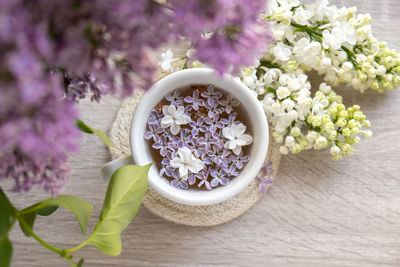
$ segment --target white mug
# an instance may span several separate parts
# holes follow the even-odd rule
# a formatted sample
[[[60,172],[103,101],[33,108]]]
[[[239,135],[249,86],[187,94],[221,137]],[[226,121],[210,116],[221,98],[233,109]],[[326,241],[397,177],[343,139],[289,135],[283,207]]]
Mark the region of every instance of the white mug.
[[[101,170],[102,174],[105,178],[110,178],[114,171],[123,165],[130,164],[145,165],[154,161],[149,146],[145,143],[149,141],[143,138],[147,125],[147,121],[154,106],[168,94],[178,88],[182,88],[192,85],[206,85],[211,84],[231,94],[240,101],[244,109],[248,114],[249,121],[245,122],[253,138],[253,142],[249,150],[249,154],[250,159],[237,177],[233,178],[227,185],[217,187],[210,191],[201,189],[189,189],[185,190],[171,186],[167,180],[160,177],[156,165],[152,166],[149,171],[148,184],[161,195],[171,200],[182,204],[191,205],[202,206],[215,204],[229,199],[242,191],[256,177],[264,162],[267,152],[269,139],[267,118],[255,94],[238,79],[226,74],[222,76],[217,74],[214,70],[206,68],[193,68],[175,72],[161,79],[152,86],[145,94],[138,105],[133,117],[130,135],[130,143],[132,155],[125,158],[112,161],[104,165]]]

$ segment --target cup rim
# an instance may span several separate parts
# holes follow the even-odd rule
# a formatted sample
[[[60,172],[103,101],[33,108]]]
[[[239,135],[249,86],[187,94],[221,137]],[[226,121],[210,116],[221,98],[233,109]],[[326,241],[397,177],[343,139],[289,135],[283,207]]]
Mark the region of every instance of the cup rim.
[[[253,126],[253,143],[251,151],[251,157],[249,161],[236,177],[226,186],[218,187],[212,190],[185,190],[176,188],[166,182],[166,179],[159,176],[156,166],[152,166],[149,171],[148,184],[160,194],[169,199],[182,204],[198,206],[202,206],[216,204],[231,198],[239,193],[248,186],[257,175],[263,164],[268,150],[269,139],[267,118],[256,96],[252,93],[250,89],[238,79],[227,74],[219,75],[212,69],[206,68],[195,68],[177,71],[166,76],[155,83],[144,95],[137,106],[132,120],[130,136],[130,143],[133,160],[137,165],[143,165],[153,162],[148,147],[144,144],[148,141],[144,137],[144,132],[147,126],[147,120],[153,107],[169,93],[178,88],[198,84],[213,84],[217,87],[227,91],[240,101],[249,115],[250,122]]]

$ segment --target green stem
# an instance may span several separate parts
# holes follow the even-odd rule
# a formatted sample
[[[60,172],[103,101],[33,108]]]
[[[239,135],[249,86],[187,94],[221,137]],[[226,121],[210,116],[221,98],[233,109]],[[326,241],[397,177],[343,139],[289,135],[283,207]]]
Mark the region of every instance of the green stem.
[[[74,261],[70,258],[68,257],[65,258],[70,262],[73,267],[74,267],[78,266],[74,263],[76,262],[72,262]]]
[[[87,245],[90,240],[91,236],[96,232],[94,231],[90,237],[79,245],[73,248],[65,250],[66,253],[71,253],[76,251],[80,249],[86,245]]]
[[[30,226],[17,214],[18,220],[21,225],[23,225],[24,229],[35,239],[42,245],[51,251],[55,252],[56,253],[61,255],[59,256],[64,256],[62,255],[66,252],[53,246],[49,244],[43,240],[33,232]]]
[[[306,25],[302,25],[294,22],[291,22],[291,26],[295,27],[298,31],[302,31],[308,33],[311,39],[316,39],[316,40],[321,42],[322,37],[322,33],[317,31],[316,30],[316,29]]]
[[[359,67],[355,59],[354,53],[347,48],[348,47],[342,46],[341,47],[341,48],[347,55],[348,62],[349,60],[353,65],[355,69],[359,69]]]
[[[21,218],[19,214],[17,214],[16,217],[17,217],[19,222],[30,235],[35,239],[43,246],[47,248],[49,250],[58,254],[63,258],[67,259],[72,265],[72,266],[76,267],[76,265],[71,259],[69,253],[65,250],[59,249],[49,244],[42,239],[37,235],[36,235],[28,224]]]
[[[272,61],[266,60],[260,60],[260,66],[263,66],[271,69],[272,68],[276,68],[282,70],[281,66],[279,64],[271,62]]]

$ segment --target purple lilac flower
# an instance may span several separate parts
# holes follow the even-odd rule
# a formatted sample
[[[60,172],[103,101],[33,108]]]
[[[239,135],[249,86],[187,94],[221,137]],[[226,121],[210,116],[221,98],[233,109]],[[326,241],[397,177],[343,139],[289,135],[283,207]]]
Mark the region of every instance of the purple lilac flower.
[[[192,128],[191,132],[192,136],[197,136],[200,132],[205,133],[208,129],[204,124],[205,121],[204,118],[200,117],[201,118],[198,118],[196,122],[194,121],[189,122],[190,127]]]
[[[161,115],[157,111],[153,109],[150,114],[150,116],[147,122],[149,124],[154,124],[158,126],[160,126],[160,122],[159,119]]]
[[[170,105],[178,106],[183,105],[184,98],[181,96],[179,90],[175,90],[174,92],[169,94],[165,96],[166,100],[168,100],[170,103]]]
[[[261,169],[258,176],[255,178],[258,180],[259,184],[259,189],[260,193],[264,195],[269,187],[271,186],[273,182],[272,181],[270,177],[270,176],[274,171],[272,168],[272,161],[268,161]]]
[[[229,157],[231,161],[239,170],[243,168],[245,163],[247,163],[249,160],[249,156],[246,155],[246,156],[243,155],[243,151],[238,154],[240,155],[230,155]]]
[[[214,86],[210,85],[211,86],[208,86],[206,91],[202,92],[201,95],[207,101],[205,101],[207,108],[214,108],[218,105],[218,101],[222,96],[221,92],[215,90]]]
[[[202,171],[196,174],[195,175],[196,178],[200,180],[199,184],[198,182],[198,187],[202,187],[203,185],[205,186],[207,190],[212,190],[212,187],[209,181],[208,180],[209,175],[210,177],[211,168],[209,167],[204,171]]]
[[[163,133],[163,129],[155,124],[157,123],[151,124],[149,121],[148,123],[148,130],[145,132],[144,137],[145,139],[150,140],[148,139],[158,140],[159,136],[159,134]]]
[[[171,185],[174,187],[184,189],[188,189],[188,183],[182,179],[180,178],[176,179],[175,179],[171,181]]]
[[[236,102],[237,100],[231,97],[227,98],[218,90],[212,86],[208,86],[206,91],[203,91],[200,95],[197,89],[186,97],[179,94],[178,89],[167,95],[166,100],[172,105],[183,105],[186,115],[191,118],[198,118],[195,120],[191,120],[188,125],[182,126],[178,135],[173,135],[168,128],[160,129],[160,122],[163,116],[155,110],[151,113],[148,122],[148,128],[145,134],[145,138],[153,142],[152,147],[159,150],[160,154],[163,158],[160,164],[160,176],[165,176],[169,178],[172,186],[183,189],[187,189],[193,185],[210,190],[218,186],[224,186],[233,178],[237,176],[239,172],[249,160],[248,156],[242,153],[236,156],[230,149],[224,148],[224,145],[227,140],[222,133],[222,129],[232,124],[236,123],[237,112],[226,112],[225,110],[228,103],[233,103],[232,108],[237,107]],[[177,157],[179,149],[185,148],[189,148],[195,158],[201,160],[203,164],[203,170],[196,173],[189,172],[185,177],[180,177],[178,168],[171,167],[171,160]],[[209,113],[199,109],[204,102],[206,109],[210,103],[215,110],[220,110],[217,115],[212,118],[209,117]],[[198,109],[187,107],[192,105],[198,101]],[[212,102],[206,101],[212,97],[215,101]]]
[[[174,30],[180,35],[186,36],[194,43],[195,57],[199,60],[207,64],[211,64],[220,73],[226,72],[230,67],[235,73],[241,65],[249,65],[253,64],[255,59],[261,57],[266,45],[271,38],[268,24],[257,19],[257,14],[261,13],[265,10],[266,4],[266,0],[229,0],[231,1],[219,0],[201,1],[195,0],[170,0],[175,10],[173,21],[180,22],[174,24]],[[202,37],[202,33],[207,32],[212,32],[211,37],[206,38]]]
[[[233,112],[229,114],[228,118],[223,118],[222,117],[221,122],[226,125],[230,125],[234,124],[237,116],[237,113],[235,112]]]
[[[229,182],[229,178],[226,177],[226,173],[220,170],[214,170],[210,173],[213,178],[210,183],[212,187],[215,187],[219,185],[219,184],[223,185],[227,185]]]
[[[166,156],[168,147],[168,144],[166,136],[164,135],[158,136],[160,135],[156,135],[152,138],[154,139],[154,145],[153,143],[152,147],[158,150],[160,150],[160,155],[164,157]]]
[[[228,114],[230,114],[232,112],[233,108],[239,106],[240,104],[240,102],[230,94],[227,95],[226,99],[220,101],[219,103],[224,107],[224,111]]]
[[[199,99],[199,90],[197,89],[193,92],[192,96],[186,96],[184,99],[185,102],[190,104],[192,104],[188,106],[192,107],[195,110],[197,111],[198,110],[200,106],[204,106],[204,101],[203,99]]]

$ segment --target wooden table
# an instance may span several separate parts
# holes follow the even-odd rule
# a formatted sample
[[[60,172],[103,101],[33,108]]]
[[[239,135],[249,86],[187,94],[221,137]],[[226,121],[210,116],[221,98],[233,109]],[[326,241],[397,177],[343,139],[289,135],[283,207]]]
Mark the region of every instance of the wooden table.
[[[234,266],[358,266],[383,265],[400,266],[400,90],[380,94],[369,90],[362,95],[349,88],[342,88],[337,91],[343,95],[347,105],[359,103],[373,124],[374,137],[361,143],[357,148],[356,155],[339,162],[332,162],[328,151],[312,151],[284,157],[275,184],[264,198],[253,208],[233,222],[213,228],[195,228],[174,224],[157,217],[144,208],[140,209],[133,223],[129,225],[123,235],[123,253],[118,257],[104,256],[91,245],[78,252],[76,256],[86,258],[86,266]],[[94,136],[84,136],[80,153],[71,157],[70,164],[74,170],[66,189],[66,193],[73,194],[94,204],[95,208],[88,230],[93,228],[101,208],[106,185],[99,175],[99,167],[110,159],[107,150]],[[356,5],[360,12],[372,13],[373,18],[373,32],[379,39],[387,41],[391,47],[400,50],[400,0],[354,0],[350,1],[331,1],[338,5]],[[73,247],[82,240],[77,222],[69,212],[59,210],[50,218],[40,218],[35,227],[39,235],[58,247]],[[66,261],[37,244],[35,240],[26,237],[14,228],[11,235],[15,249],[12,266],[70,266]],[[81,118],[91,125],[107,131],[119,107],[120,100],[107,96],[100,105],[89,103],[81,106]],[[23,202],[33,203],[48,196],[42,193],[32,192],[25,195],[11,194],[13,200],[20,208]]]

